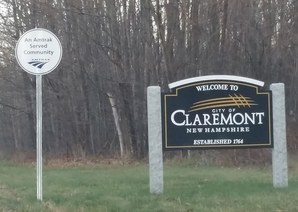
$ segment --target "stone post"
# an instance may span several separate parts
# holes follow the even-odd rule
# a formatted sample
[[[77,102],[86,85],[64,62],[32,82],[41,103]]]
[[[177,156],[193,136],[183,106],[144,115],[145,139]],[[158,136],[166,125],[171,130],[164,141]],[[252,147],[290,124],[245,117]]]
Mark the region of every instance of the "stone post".
[[[149,163],[150,185],[150,193],[157,194],[163,193],[163,164],[162,141],[162,135],[161,112],[161,91],[159,86],[151,86],[147,88],[147,99],[148,121],[148,135],[149,157]]]
[[[274,147],[272,151],[272,164],[273,182],[273,186],[276,188],[288,187],[288,168],[287,155],[286,132],[286,127],[285,104],[285,91],[283,83],[275,83],[271,84],[270,88],[272,92],[273,114],[273,131]]]

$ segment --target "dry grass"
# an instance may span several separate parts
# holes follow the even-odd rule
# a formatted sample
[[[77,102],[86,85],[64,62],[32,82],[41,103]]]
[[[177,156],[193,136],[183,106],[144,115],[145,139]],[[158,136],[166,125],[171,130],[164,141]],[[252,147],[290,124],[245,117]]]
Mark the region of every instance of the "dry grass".
[[[82,212],[97,211],[101,212],[124,211],[148,212],[157,211],[163,212],[220,211],[226,212],[265,211],[298,211],[298,204],[296,200],[298,193],[298,173],[296,168],[291,169],[289,187],[284,189],[273,189],[270,168],[249,167],[238,167],[232,168],[197,166],[192,164],[188,161],[181,161],[176,163],[166,163],[164,168],[165,190],[163,195],[151,195],[149,191],[148,164],[136,164],[124,165],[118,163],[111,165],[112,161],[100,164],[93,162],[78,161],[66,163],[58,160],[47,165],[44,170],[44,199],[42,203],[36,201],[35,169],[31,164],[21,165],[0,163],[0,211],[36,211],[62,212],[75,211]]]

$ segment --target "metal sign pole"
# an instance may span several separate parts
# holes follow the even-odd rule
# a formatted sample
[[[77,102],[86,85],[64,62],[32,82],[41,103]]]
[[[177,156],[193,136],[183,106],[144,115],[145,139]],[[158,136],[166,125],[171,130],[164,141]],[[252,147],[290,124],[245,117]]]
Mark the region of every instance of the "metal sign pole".
[[[60,62],[62,57],[62,46],[57,36],[50,31],[45,29],[39,28],[35,28],[24,33],[19,39],[16,46],[15,51],[15,55],[18,63],[23,70],[31,74],[36,75],[36,162],[37,200],[42,201],[42,75],[47,74],[54,70]],[[37,51],[32,51],[33,49]]]
[[[37,122],[36,131],[36,147],[37,165],[36,163],[37,169],[37,199],[42,201],[42,75],[36,75],[36,124]]]

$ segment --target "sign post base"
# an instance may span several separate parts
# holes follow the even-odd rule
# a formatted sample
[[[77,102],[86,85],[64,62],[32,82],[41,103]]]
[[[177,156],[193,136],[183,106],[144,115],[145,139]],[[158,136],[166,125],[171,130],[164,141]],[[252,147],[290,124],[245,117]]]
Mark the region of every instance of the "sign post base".
[[[148,119],[148,134],[149,156],[149,161],[150,183],[150,193],[159,194],[163,193],[163,165],[162,142],[162,138],[161,115],[161,92],[159,86],[150,86],[147,90],[147,97]]]
[[[285,105],[285,98],[284,83],[275,83],[270,85],[270,89],[272,90],[273,108],[273,123],[274,143],[274,147],[272,151],[272,166],[273,182],[273,186],[276,188],[288,187],[288,170],[287,157],[286,134],[286,128]]]

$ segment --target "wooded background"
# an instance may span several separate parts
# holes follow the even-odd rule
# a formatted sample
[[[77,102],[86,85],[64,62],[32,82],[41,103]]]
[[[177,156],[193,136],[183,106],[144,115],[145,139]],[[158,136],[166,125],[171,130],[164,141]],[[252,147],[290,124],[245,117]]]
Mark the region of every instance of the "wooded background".
[[[49,157],[62,157],[73,158],[91,156],[129,156],[142,159],[147,157],[147,129],[146,88],[151,85],[160,85],[164,91],[168,91],[167,84],[185,78],[214,74],[230,74],[254,78],[266,82],[267,86],[273,82],[284,82],[286,86],[286,101],[289,129],[296,133],[298,86],[298,0],[58,0],[0,0],[0,94],[0,154],[5,155],[32,154],[35,150],[35,77],[23,71],[18,65],[14,56],[14,48],[19,37],[26,31],[36,27],[46,28],[58,36],[63,46],[63,58],[58,68],[43,78],[43,152]],[[290,150],[296,149],[297,135],[290,137]]]

